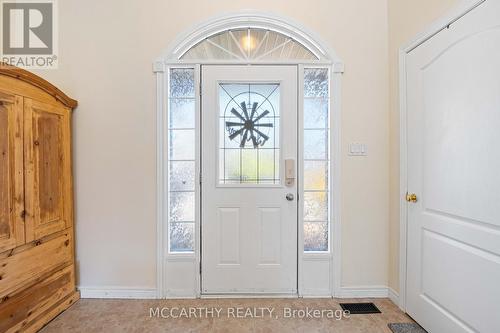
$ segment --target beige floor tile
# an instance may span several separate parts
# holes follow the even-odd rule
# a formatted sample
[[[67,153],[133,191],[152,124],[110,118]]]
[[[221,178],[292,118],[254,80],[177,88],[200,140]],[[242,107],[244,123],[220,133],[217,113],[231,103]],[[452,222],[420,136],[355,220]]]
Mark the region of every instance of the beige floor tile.
[[[169,332],[218,332],[222,333],[245,332],[267,333],[294,332],[312,333],[317,332],[352,333],[391,333],[386,324],[393,322],[412,322],[411,318],[402,312],[389,299],[355,300],[321,299],[207,299],[185,300],[115,300],[83,299],[61,314],[42,329],[43,333],[67,332],[98,333],[102,332],[111,333],[125,332],[130,333]],[[283,318],[283,308],[289,308],[297,310],[307,308],[340,310],[339,301],[348,302],[373,301],[382,312],[381,314],[355,315],[340,320],[325,318]],[[150,308],[202,308],[201,312],[196,312],[196,318],[166,318],[150,317]],[[239,308],[248,309],[259,318],[235,318],[228,316],[229,308]],[[199,313],[204,314],[203,308],[222,308],[221,316],[217,318],[208,317],[199,318]],[[274,308],[271,318],[267,311],[260,308]]]

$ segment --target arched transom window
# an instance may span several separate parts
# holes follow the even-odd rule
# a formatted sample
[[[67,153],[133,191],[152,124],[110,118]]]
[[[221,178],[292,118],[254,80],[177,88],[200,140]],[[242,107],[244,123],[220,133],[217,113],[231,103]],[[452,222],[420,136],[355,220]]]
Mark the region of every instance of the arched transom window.
[[[319,60],[318,56],[292,37],[279,32],[265,29],[255,28],[237,28],[216,33],[200,41],[180,56],[180,60],[195,60],[199,59],[210,60],[233,60],[246,61],[285,60],[310,61]]]

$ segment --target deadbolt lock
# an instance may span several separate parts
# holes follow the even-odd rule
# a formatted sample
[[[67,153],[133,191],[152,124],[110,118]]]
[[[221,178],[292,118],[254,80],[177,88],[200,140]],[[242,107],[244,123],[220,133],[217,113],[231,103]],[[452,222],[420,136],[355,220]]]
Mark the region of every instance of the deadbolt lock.
[[[418,200],[417,195],[414,193],[410,193],[412,194],[407,193],[406,196],[406,201],[409,202],[416,203]]]

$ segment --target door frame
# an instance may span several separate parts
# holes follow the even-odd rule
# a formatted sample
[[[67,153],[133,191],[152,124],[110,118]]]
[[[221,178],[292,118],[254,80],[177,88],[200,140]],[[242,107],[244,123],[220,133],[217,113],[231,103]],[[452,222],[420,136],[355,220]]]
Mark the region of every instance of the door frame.
[[[208,293],[203,293],[203,257],[202,253],[203,245],[203,214],[202,216],[203,195],[201,187],[198,194],[200,205],[196,207],[200,210],[199,217],[199,225],[197,231],[200,237],[199,250],[200,272],[200,297],[204,298],[217,297],[235,297],[234,294],[224,292],[220,294]],[[268,292],[252,294],[248,294],[250,296],[259,297],[263,296],[286,297],[293,297],[299,295],[299,245],[302,239],[299,227],[299,214],[301,214],[301,205],[297,202],[295,225],[297,229],[296,240],[296,251],[295,255],[296,259],[296,293],[278,293]],[[295,158],[296,164],[301,160],[300,151],[301,142],[300,139],[300,126],[301,122],[299,109],[300,93],[298,76],[299,70],[299,65],[279,64],[250,64],[249,67],[274,67],[287,66],[295,69],[297,73],[295,90],[297,103],[296,118],[296,130],[297,141]],[[213,65],[201,64],[198,79],[200,83],[200,89],[204,90],[203,83],[203,67],[219,66],[217,67],[242,66],[237,64],[225,65]],[[302,181],[302,172],[296,166],[296,193],[293,194],[297,196],[300,194]],[[242,186],[234,185],[225,185],[221,188],[257,189],[261,186],[251,184],[247,185],[243,184]],[[285,187],[283,182],[284,178],[283,168],[280,165],[280,171],[282,179],[280,185],[270,185],[264,186],[261,188],[271,188],[276,189]],[[205,95],[200,94],[198,116],[200,120],[203,113],[203,99]],[[198,152],[200,161],[199,162],[200,168],[202,163],[203,147],[200,134]],[[280,137],[279,139],[280,145],[284,142],[282,133],[283,123],[280,118]],[[280,161],[284,167],[284,156],[282,147],[280,147]],[[203,131],[203,122],[198,122],[199,128],[196,130],[201,134]],[[217,177],[219,170],[217,164],[215,172],[210,177]],[[219,147],[212,147],[219,154]],[[219,122],[217,125],[218,131],[221,131]],[[235,294],[239,296],[248,296],[245,294]],[[219,158],[217,154],[216,161]],[[218,183],[216,178],[215,183]]]
[[[399,49],[399,97],[400,135],[399,139],[400,149],[400,163],[399,214],[400,216],[399,231],[399,296],[390,297],[402,310],[406,312],[407,253],[408,221],[408,203],[406,200],[406,194],[408,190],[408,145],[407,138],[408,128],[407,117],[408,113],[407,106],[407,75],[406,58],[411,52],[431,39],[449,27],[458,20],[488,0],[463,0],[461,3],[445,15],[436,21],[427,29],[419,34]]]
[[[302,231],[299,227],[298,248],[298,296],[308,297],[329,297],[341,295],[341,159],[341,78],[344,71],[343,63],[333,50],[305,27],[289,18],[250,10],[215,17],[201,25],[197,25],[183,34],[153,62],[153,71],[156,77],[156,158],[157,194],[156,208],[157,224],[156,232],[157,242],[157,267],[156,298],[201,298],[199,266],[200,262],[200,231],[196,230],[195,252],[189,253],[168,253],[168,221],[167,208],[168,182],[166,168],[168,161],[166,151],[168,136],[167,118],[168,104],[168,80],[169,68],[193,68],[195,73],[195,89],[197,118],[200,113],[200,75],[201,65],[298,65],[298,112],[299,120],[298,129],[302,130],[303,100],[303,76],[304,68],[328,68],[330,75],[330,176],[331,185],[329,252],[303,253]],[[319,55],[319,60],[266,61],[196,60],[181,60],[180,56],[199,41],[218,31],[227,30],[242,26],[263,28],[284,33]],[[329,268],[328,287],[320,290],[305,290],[302,265],[306,263],[315,267],[322,262],[327,263]],[[180,281],[168,273],[180,269],[189,275],[189,287],[172,288],[172,284],[178,285]],[[297,172],[302,174],[302,157],[299,149]],[[197,170],[199,170],[200,148],[196,147]],[[197,229],[201,225],[199,221],[200,207],[196,207]],[[196,129],[196,139],[199,146],[199,122]],[[198,180],[197,182],[196,196],[200,196]],[[261,294],[251,297],[263,297]]]

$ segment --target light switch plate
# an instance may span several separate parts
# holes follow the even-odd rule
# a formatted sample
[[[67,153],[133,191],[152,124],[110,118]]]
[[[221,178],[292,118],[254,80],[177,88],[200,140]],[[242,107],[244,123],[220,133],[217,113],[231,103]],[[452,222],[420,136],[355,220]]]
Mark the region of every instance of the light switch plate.
[[[367,146],[366,144],[358,143],[352,143],[350,144],[349,145],[349,150],[348,155],[351,156],[367,156]]]

